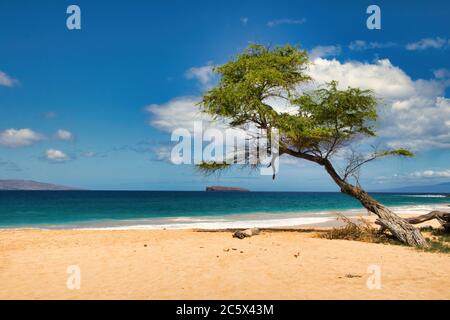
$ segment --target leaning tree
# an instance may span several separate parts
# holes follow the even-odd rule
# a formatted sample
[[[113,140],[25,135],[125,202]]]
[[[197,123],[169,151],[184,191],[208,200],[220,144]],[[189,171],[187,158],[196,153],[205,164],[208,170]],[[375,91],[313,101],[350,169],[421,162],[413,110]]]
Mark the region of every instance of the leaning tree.
[[[255,44],[250,46],[233,60],[214,69],[220,78],[218,84],[204,95],[200,104],[203,111],[217,118],[227,119],[231,127],[242,128],[255,127],[269,133],[271,128],[277,128],[279,135],[279,155],[285,154],[314,163],[324,168],[343,193],[355,198],[369,211],[378,216],[376,223],[383,229],[387,229],[401,241],[411,246],[426,247],[427,243],[419,230],[373,198],[362,189],[358,181],[358,174],[361,166],[376,159],[389,156],[412,156],[411,152],[405,149],[374,151],[368,153],[350,152],[345,166],[338,169],[336,163],[341,163],[343,150],[352,150],[352,143],[363,137],[374,137],[378,102],[372,91],[355,88],[339,89],[336,81],[306,90],[304,86],[313,80],[308,74],[308,57],[306,52],[290,45],[270,49],[261,45]],[[211,171],[227,168],[227,164],[209,161],[200,165],[200,169]],[[284,101],[296,111],[283,112],[274,109],[273,101]]]

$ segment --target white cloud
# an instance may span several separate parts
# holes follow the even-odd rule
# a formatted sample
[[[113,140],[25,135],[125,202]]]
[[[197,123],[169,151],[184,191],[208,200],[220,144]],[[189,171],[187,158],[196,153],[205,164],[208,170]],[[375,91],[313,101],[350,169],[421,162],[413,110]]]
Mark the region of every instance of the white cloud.
[[[272,27],[274,27],[278,25],[297,25],[304,24],[306,21],[305,17],[300,19],[282,19],[272,20],[267,23],[267,26]]]
[[[422,178],[450,178],[450,169],[447,169],[445,170],[438,171],[432,170],[418,171],[411,174],[412,176]]]
[[[331,56],[335,56],[340,55],[341,51],[341,47],[338,45],[331,45],[327,46],[317,46],[312,49],[309,54],[311,60],[316,60],[314,59],[324,57]]]
[[[164,104],[153,104],[146,107],[145,110],[153,115],[150,124],[166,132],[171,132],[178,128],[185,128],[192,132],[193,130],[195,121],[202,121],[208,123],[213,121],[211,117],[200,111],[198,104],[200,101],[200,97],[190,97],[188,96],[176,98]]]
[[[383,43],[377,42],[368,42],[361,40],[354,40],[356,41],[352,41],[349,45],[349,50],[359,51],[373,49],[381,49],[388,48],[396,46],[396,43],[392,42],[387,42]]]
[[[207,88],[211,86],[215,78],[215,74],[213,70],[213,66],[209,65],[205,65],[207,66],[197,67],[193,67],[186,71],[185,75],[187,79],[194,79],[198,81],[199,81],[203,88]]]
[[[59,129],[56,133],[56,135],[55,135],[57,139],[66,141],[71,140],[73,139],[73,135],[72,133],[68,131],[63,129]]]
[[[202,128],[203,132],[211,128],[214,128],[220,130],[230,129],[230,127],[224,119],[214,119],[209,115],[201,111],[201,110],[198,104],[202,99],[199,97],[190,97],[188,96],[176,98],[164,104],[151,104],[144,109],[152,115],[150,122],[151,125],[159,129],[170,133],[179,128],[186,129],[193,134],[194,130],[194,123],[202,122]],[[232,129],[237,132],[242,132],[242,130],[236,129]]]
[[[425,38],[418,41],[417,42],[409,43],[406,45],[406,49],[409,50],[424,50],[430,48],[439,49],[443,47],[447,44],[448,40],[447,40],[443,38],[438,37],[434,38]]]
[[[36,142],[44,139],[44,136],[39,133],[35,132],[32,130],[27,128],[21,129],[15,129],[11,128],[0,132],[0,145],[8,147],[21,147],[28,146]]]
[[[243,25],[247,25],[247,24],[249,20],[249,18],[247,17],[242,17],[240,20]]]
[[[165,132],[172,133],[179,129],[183,129],[187,130],[192,138],[196,138],[203,139],[203,134],[212,129],[220,131],[224,139],[224,148],[234,146],[235,141],[230,136],[239,138],[237,149],[241,150],[241,143],[245,143],[246,131],[230,127],[225,120],[215,120],[207,114],[201,111],[198,105],[201,97],[179,97],[161,105],[154,104],[146,107],[146,111],[151,114],[150,124],[155,127]],[[171,159],[171,148],[164,146],[163,147],[154,149],[153,152],[157,160],[168,161]],[[194,129],[194,124],[201,125],[196,132]],[[249,131],[251,131],[255,128],[250,128]],[[195,154],[201,157],[201,151],[200,154]],[[167,142],[170,143],[169,136]],[[211,134],[215,135],[213,130]],[[204,143],[204,147],[208,143]]]
[[[5,73],[1,71],[0,72],[0,86],[3,86],[12,87],[18,83],[19,82],[15,79],[14,79]]]
[[[373,90],[378,97],[382,98],[382,105],[379,109],[380,117],[378,132],[382,141],[390,147],[408,147],[414,150],[437,148],[450,148],[450,129],[448,125],[450,118],[450,100],[445,97],[446,83],[436,79],[426,80],[420,79],[414,80],[401,69],[393,65],[386,59],[371,63],[362,63],[353,61],[342,63],[336,60],[329,60],[317,58],[310,68],[310,73],[319,85],[337,79],[341,88],[356,87]]]
[[[70,157],[68,156],[63,152],[59,150],[53,149],[48,149],[46,152],[46,159],[55,162],[64,162],[70,160]]]
[[[414,83],[406,73],[399,68],[392,65],[388,59],[380,60],[373,64],[353,61],[342,63],[337,60],[319,59],[314,60],[310,68],[310,73],[314,80],[321,84],[334,80],[338,80],[341,87],[345,88],[349,86],[356,87],[361,87],[367,89],[371,89],[385,97],[407,97],[413,94],[415,90]]]

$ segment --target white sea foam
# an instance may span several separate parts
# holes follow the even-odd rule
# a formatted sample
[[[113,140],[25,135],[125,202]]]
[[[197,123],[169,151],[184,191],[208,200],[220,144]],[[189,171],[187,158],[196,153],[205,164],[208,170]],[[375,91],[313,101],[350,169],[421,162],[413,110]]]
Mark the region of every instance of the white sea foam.
[[[429,194],[425,194],[417,195],[411,194],[413,195],[403,195],[404,197],[408,197],[425,198],[445,198],[448,196],[443,195]]]
[[[118,230],[140,230],[169,229],[211,229],[215,230],[220,229],[236,229],[256,227],[260,228],[281,227],[285,227],[305,225],[310,225],[323,223],[334,219],[335,218],[315,217],[297,217],[293,218],[289,218],[258,220],[241,220],[211,219],[206,219],[202,222],[167,223],[149,224],[140,224],[123,226],[120,225],[108,227],[84,228],[87,229]]]
[[[235,229],[257,227],[261,228],[301,226],[321,224],[330,221],[335,220],[337,211],[338,212],[348,216],[363,216],[368,214],[367,210],[363,209],[350,209],[346,210],[324,211],[313,212],[271,213],[260,212],[245,214],[239,214],[219,216],[172,217],[134,220],[124,220],[106,221],[81,225],[74,228],[81,229],[122,230],[187,229]],[[449,211],[448,204],[427,204],[425,205],[417,205],[390,207],[390,209],[398,214],[405,214],[422,215],[434,210],[445,211]]]

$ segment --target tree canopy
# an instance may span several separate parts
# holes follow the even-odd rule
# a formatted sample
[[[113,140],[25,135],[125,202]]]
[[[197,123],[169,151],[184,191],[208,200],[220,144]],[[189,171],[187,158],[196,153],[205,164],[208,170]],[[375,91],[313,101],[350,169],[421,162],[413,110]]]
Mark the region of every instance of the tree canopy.
[[[205,94],[201,103],[203,110],[214,117],[220,117],[228,119],[231,126],[236,127],[252,124],[261,129],[278,128],[280,136],[280,154],[287,154],[319,163],[329,158],[344,146],[349,145],[354,139],[362,137],[372,137],[376,135],[375,126],[378,117],[377,110],[378,100],[372,91],[349,87],[341,91],[336,80],[314,89],[306,90],[308,86],[314,85],[313,79],[307,74],[309,62],[307,52],[291,45],[287,45],[271,49],[259,44],[252,44],[242,53],[237,55],[235,59],[213,69],[220,77],[219,84]],[[377,158],[390,155],[411,156],[410,152],[404,149],[376,151],[365,156],[354,157],[350,167],[346,168],[348,177],[364,164]],[[291,107],[289,111],[274,110],[273,101],[281,101]],[[212,163],[206,163],[200,167],[205,170],[223,169],[224,166],[217,167]]]

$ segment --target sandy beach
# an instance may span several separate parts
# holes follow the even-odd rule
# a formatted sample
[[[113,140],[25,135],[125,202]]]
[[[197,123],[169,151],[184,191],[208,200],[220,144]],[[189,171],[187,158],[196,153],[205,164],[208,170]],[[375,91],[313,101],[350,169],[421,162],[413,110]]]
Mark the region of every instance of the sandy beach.
[[[315,232],[264,231],[260,235],[242,240],[232,238],[231,232],[209,232],[190,230],[72,230],[4,229],[0,232],[0,299],[7,299],[450,299],[450,256],[439,253],[427,253],[408,247],[340,240],[328,240],[317,238]],[[80,289],[69,289],[67,283],[74,265],[80,272]],[[366,285],[373,275],[374,266],[379,269],[380,289]]]

